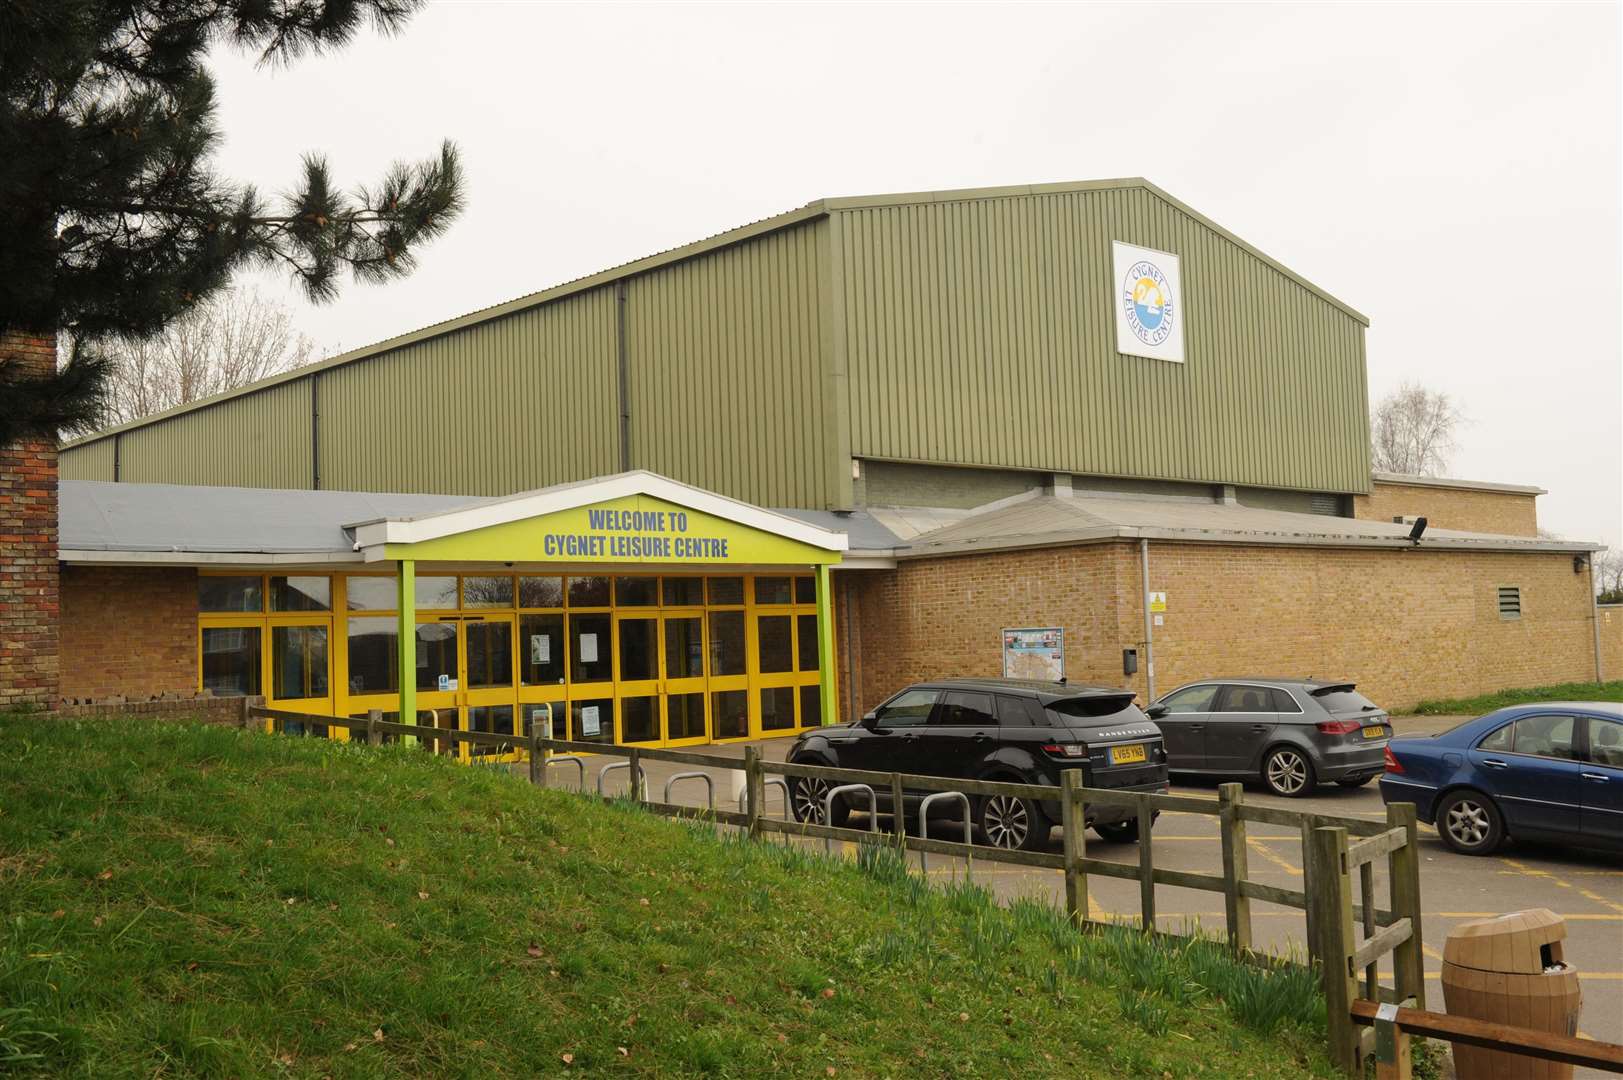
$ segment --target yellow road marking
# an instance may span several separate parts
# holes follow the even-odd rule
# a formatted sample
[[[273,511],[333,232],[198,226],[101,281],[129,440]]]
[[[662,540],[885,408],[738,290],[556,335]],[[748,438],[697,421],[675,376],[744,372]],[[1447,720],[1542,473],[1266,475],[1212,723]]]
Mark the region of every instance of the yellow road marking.
[[[1573,890],[1588,899],[1623,915],[1623,906],[1609,899],[1582,887],[1573,885],[1550,871],[1535,869],[1515,860],[1506,858],[1505,864],[1523,875],[1547,879],[1560,887]]]
[[[1265,838],[1256,838],[1248,837],[1248,844],[1254,846],[1259,853],[1287,873],[1296,876],[1302,876],[1304,871],[1293,864],[1267,847]]]

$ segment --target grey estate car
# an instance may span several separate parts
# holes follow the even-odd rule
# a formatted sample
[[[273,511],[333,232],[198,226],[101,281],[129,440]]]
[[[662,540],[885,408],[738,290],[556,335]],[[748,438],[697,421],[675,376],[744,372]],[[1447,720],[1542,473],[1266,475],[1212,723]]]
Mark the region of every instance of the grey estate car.
[[[1268,792],[1287,797],[1307,796],[1322,782],[1334,782],[1345,787],[1359,787],[1383,772],[1385,748],[1393,733],[1388,714],[1356,691],[1354,683],[1304,679],[1225,678],[1192,683],[1169,692],[1145,711],[1163,731],[1168,771],[1260,779]]]

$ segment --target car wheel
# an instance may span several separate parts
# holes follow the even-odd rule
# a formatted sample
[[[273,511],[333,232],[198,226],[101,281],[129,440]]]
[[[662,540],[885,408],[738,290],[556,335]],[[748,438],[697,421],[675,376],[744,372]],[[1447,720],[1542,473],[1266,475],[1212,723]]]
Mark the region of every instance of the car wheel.
[[[1304,797],[1312,793],[1317,785],[1311,763],[1303,752],[1293,747],[1286,746],[1277,748],[1268,755],[1263,764],[1262,777],[1265,786],[1271,793],[1290,798]]]
[[[988,844],[992,846],[1006,849],[1039,850],[1046,846],[1052,828],[1038,805],[1031,800],[1008,795],[984,796],[979,802],[976,816],[978,825]]]
[[[1503,821],[1496,807],[1488,797],[1474,790],[1454,791],[1446,796],[1439,807],[1436,819],[1439,834],[1447,846],[1460,854],[1479,855],[1491,853],[1502,843],[1504,836]]]
[[[1139,841],[1139,824],[1137,820],[1132,821],[1098,824],[1094,826],[1096,832],[1108,842],[1117,843],[1135,843]]]
[[[1373,778],[1373,776],[1365,776],[1363,777],[1338,780],[1337,784],[1342,787],[1352,789],[1362,787],[1368,784]]]
[[[835,798],[829,820],[824,820],[827,795],[833,788],[827,781],[820,778],[795,777],[790,780],[790,801],[791,811],[796,821],[817,824],[827,824],[833,827],[845,827],[849,819],[850,809],[843,796]]]

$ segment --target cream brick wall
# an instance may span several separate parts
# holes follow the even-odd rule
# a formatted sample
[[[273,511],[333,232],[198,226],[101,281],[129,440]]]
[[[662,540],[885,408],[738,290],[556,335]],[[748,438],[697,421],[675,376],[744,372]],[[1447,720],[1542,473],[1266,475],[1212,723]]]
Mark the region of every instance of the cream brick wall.
[[[1370,495],[1355,495],[1353,501],[1354,518],[1388,521],[1400,516],[1424,516],[1428,518],[1428,527],[1506,535],[1537,536],[1536,496],[1529,494],[1383,483],[1374,480]]]
[[[1623,605],[1604,605],[1599,607],[1603,676],[1607,681],[1623,680]]]

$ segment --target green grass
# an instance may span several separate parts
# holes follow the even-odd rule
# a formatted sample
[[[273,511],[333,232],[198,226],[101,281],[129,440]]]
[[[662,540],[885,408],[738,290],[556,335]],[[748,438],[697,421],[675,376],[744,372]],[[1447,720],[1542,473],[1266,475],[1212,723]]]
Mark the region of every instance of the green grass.
[[[1495,693],[1469,698],[1421,701],[1415,708],[1413,713],[1424,715],[1478,715],[1512,705],[1545,701],[1600,701],[1623,702],[1623,681],[1572,683],[1540,687],[1501,690]]]
[[[537,790],[503,771],[458,766],[403,748],[374,749],[178,724],[0,718],[0,1070],[73,1076],[512,1077],[585,1071],[631,1075],[1262,1077],[1331,1076],[1323,1051],[1323,1005],[1307,972],[1240,966],[1211,940],[1150,938],[1125,929],[1080,935],[1051,906],[1026,899],[1004,909],[977,886],[931,887],[891,849],[865,849],[858,860],[826,860],[817,849],[759,842],[558,791]]]

